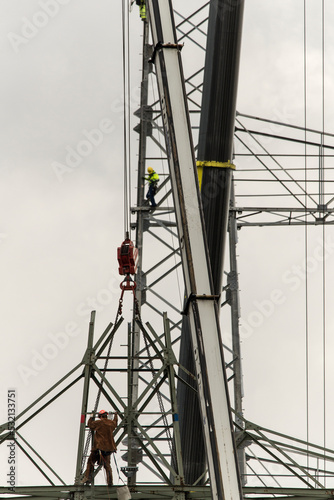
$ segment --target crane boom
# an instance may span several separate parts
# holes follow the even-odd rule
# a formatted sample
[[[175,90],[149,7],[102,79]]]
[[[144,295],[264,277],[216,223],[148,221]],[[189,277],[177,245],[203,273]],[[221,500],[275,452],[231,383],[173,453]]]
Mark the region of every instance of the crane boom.
[[[242,498],[242,492],[237,463],[232,424],[217,304],[217,296],[213,294],[213,286],[205,232],[203,214],[196,172],[196,168],[180,51],[177,41],[171,0],[148,0],[147,4],[154,48],[153,59],[155,64],[165,132],[166,147],[170,169],[186,291],[188,300],[185,312],[189,317],[204,435],[212,494],[213,499],[236,500]]]

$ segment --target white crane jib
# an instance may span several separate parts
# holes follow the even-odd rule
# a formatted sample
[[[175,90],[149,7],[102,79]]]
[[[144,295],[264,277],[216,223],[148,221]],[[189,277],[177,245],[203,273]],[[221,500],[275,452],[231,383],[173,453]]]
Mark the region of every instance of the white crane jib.
[[[167,155],[169,163],[186,290],[188,301],[184,311],[189,317],[205,441],[212,494],[213,500],[236,500],[242,498],[242,490],[238,470],[223,353],[216,296],[212,294],[212,282],[197,174],[180,52],[180,47],[177,43],[171,0],[147,0],[148,15],[151,28],[154,47],[152,61],[155,65],[164,125]]]

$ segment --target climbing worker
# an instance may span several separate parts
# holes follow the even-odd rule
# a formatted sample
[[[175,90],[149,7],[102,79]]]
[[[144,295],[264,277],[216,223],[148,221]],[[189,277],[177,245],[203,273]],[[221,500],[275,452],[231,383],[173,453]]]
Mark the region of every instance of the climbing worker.
[[[151,203],[151,207],[156,207],[156,204],[154,196],[155,196],[157,189],[157,185],[159,181],[159,175],[155,172],[153,168],[149,166],[147,169],[149,176],[145,178],[148,182],[149,184],[149,188],[146,197]]]
[[[136,3],[139,7],[139,11],[141,19],[144,20],[146,19],[146,9],[145,0],[136,0]]]
[[[111,453],[116,452],[116,446],[113,435],[113,432],[117,425],[118,419],[117,412],[115,412],[113,420],[108,419],[108,414],[105,410],[101,410],[98,414],[99,420],[95,421],[93,412],[88,422],[88,427],[95,432],[93,444],[90,455],[88,459],[87,466],[84,476],[81,482],[84,483],[91,483],[95,463],[102,464],[106,472],[108,486],[113,485],[112,469],[111,468],[110,461]]]

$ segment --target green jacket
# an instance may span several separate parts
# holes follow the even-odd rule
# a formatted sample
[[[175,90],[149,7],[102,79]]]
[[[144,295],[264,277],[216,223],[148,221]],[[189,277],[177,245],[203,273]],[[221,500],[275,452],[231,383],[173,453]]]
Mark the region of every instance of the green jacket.
[[[159,175],[154,171],[147,177],[144,178],[150,183],[148,184],[157,183],[159,180]]]

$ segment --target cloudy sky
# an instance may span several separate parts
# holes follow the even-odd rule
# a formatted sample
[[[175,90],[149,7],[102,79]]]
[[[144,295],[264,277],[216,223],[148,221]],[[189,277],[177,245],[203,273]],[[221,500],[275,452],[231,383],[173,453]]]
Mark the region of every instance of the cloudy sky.
[[[116,249],[123,239],[123,122],[121,1],[109,0],[1,0],[1,143],[0,154],[1,184],[1,207],[0,232],[2,356],[0,383],[1,422],[7,421],[7,390],[15,387],[20,411],[81,360],[85,348],[90,311],[97,309],[97,329],[100,333],[115,316],[118,296]],[[249,228],[240,231],[238,245],[243,333],[243,356],[246,417],[269,427],[306,438],[305,313],[305,229]],[[284,0],[279,3],[266,0],[246,0],[238,102],[239,112],[304,126],[303,0]],[[327,420],[331,419],[331,389],[333,372],[329,362],[333,346],[333,323],[330,306],[333,295],[331,279],[334,268],[334,234],[329,226],[325,232],[319,228],[309,228],[307,236],[309,262],[308,291],[308,323],[311,355],[308,362],[310,373],[310,405],[318,408],[310,417],[310,439],[323,442],[323,339],[326,332]],[[321,27],[321,0],[307,1],[307,126],[322,130]],[[334,6],[327,0],[325,39],[325,131],[333,131],[333,33],[328,29],[334,19]],[[135,7],[130,16],[131,90],[130,112],[137,110],[139,99],[142,25]],[[63,432],[71,442],[70,457],[75,458],[76,425],[72,418],[74,401],[79,404],[80,395],[75,392],[45,418],[54,425],[54,433]],[[38,483],[39,477],[23,461],[18,484]],[[325,263],[326,281],[325,324],[323,320],[323,266],[321,250],[324,240],[327,248]],[[282,300],[266,315],[260,307],[272,300],[275,289],[281,291]],[[186,7],[178,0],[174,7],[185,15],[202,4],[199,0]],[[133,133],[131,161],[135,178],[138,137]],[[185,71],[192,70],[191,45],[185,44]],[[334,436],[328,424],[326,445],[334,447]],[[254,311],[263,315],[257,326],[251,324]],[[63,467],[65,480],[72,482],[73,472]],[[48,447],[48,431],[44,430],[45,439],[38,451]],[[1,467],[0,484],[5,482],[5,467]],[[41,420],[32,429],[41,431]],[[240,184],[239,193],[250,188]],[[6,453],[0,458],[6,465]],[[224,336],[229,328],[222,325]],[[77,405],[75,419],[81,410]],[[62,456],[60,447],[55,456]],[[252,164],[245,160],[245,168]]]

